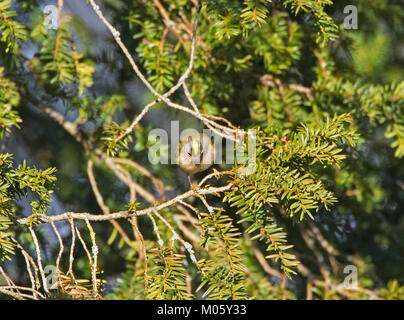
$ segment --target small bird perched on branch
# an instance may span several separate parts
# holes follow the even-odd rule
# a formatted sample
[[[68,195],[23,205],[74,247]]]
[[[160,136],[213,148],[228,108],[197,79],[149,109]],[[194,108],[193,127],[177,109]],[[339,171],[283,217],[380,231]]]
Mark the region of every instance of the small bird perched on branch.
[[[203,171],[207,169],[214,163],[215,151],[214,147],[209,137],[202,133],[195,133],[187,136],[180,141],[177,150],[177,162],[180,167],[188,176]]]

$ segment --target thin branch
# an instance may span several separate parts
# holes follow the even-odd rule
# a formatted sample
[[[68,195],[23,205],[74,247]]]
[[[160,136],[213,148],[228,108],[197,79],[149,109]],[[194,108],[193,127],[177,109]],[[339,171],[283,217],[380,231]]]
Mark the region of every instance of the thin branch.
[[[16,239],[12,238],[11,239],[21,251],[25,260],[26,264],[26,269],[28,272],[30,278],[31,284],[32,289],[35,290],[35,289],[40,287],[40,282],[38,276],[38,269],[33,258],[28,254],[22,246]],[[35,273],[35,279],[34,277],[31,270],[31,263]]]
[[[284,275],[280,272],[274,269],[269,265],[262,252],[255,246],[253,246],[253,252],[259,263],[265,272],[272,276],[274,276],[280,279],[284,279]]]
[[[184,219],[184,217],[187,222],[188,220],[187,218],[182,215],[174,215],[174,220],[177,224],[179,228],[186,237],[191,240],[194,244],[198,244],[200,240],[200,238],[196,235],[184,225],[183,221]]]
[[[172,237],[173,243],[175,240],[179,240],[183,245],[188,252],[190,256],[191,260],[202,273],[205,277],[205,275],[204,271],[201,268],[194,254],[194,251],[191,244],[182,239],[170,224],[164,217],[159,214],[157,210],[154,210],[153,213],[169,228],[173,235]]]
[[[91,225],[88,220],[86,220],[86,224],[90,232],[90,236],[92,241],[92,251],[93,257],[92,272],[93,292],[94,298],[98,298],[99,296],[97,283],[96,272],[97,274],[98,256],[99,250],[97,245],[96,242],[96,236],[94,231]]]
[[[70,246],[69,264],[69,268],[67,274],[70,274],[75,282],[77,287],[77,281],[76,283],[75,277],[73,271],[74,254],[75,242],[75,232],[74,221],[72,217],[70,216],[68,216],[66,220],[68,220],[71,228],[72,239],[71,248]]]
[[[14,286],[15,288],[15,283],[13,281],[7,274],[1,266],[0,267],[0,272],[2,276],[3,276],[7,283],[9,287]],[[18,289],[14,289],[18,292],[15,293],[19,294],[20,293]]]
[[[21,96],[22,96],[32,104],[36,106],[50,118],[56,122],[61,126],[78,142],[83,145],[86,151],[91,150],[87,142],[82,134],[79,129],[79,124],[71,122],[66,120],[63,115],[54,109],[45,105],[32,94],[29,92],[20,92]]]
[[[76,232],[81,243],[86,253],[90,263],[92,269],[93,262],[92,257],[83,238],[82,237],[80,232],[78,228],[76,226],[75,228],[75,232]]]
[[[157,225],[153,216],[149,212],[148,216],[151,220],[153,225],[153,230],[155,233],[157,237],[159,246],[161,247],[165,244],[164,243],[160,235]]]
[[[196,30],[200,12],[200,6],[198,9],[197,16],[195,22],[194,31],[192,40],[190,61],[188,67],[184,73],[180,78],[175,86],[174,86],[168,91],[162,95],[158,93],[141,72],[139,68],[128,50],[121,40],[119,31],[109,23],[103,14],[99,7],[94,0],[89,0],[91,5],[98,16],[110,31],[118,45],[119,45],[121,49],[130,63],[137,76],[138,76],[145,85],[158,99],[154,101],[147,105],[139,115],[135,119],[127,129],[124,134],[119,136],[114,140],[116,141],[120,140],[132,132],[137,123],[141,120],[151,107],[160,101],[163,101],[170,106],[178,108],[178,107],[182,108],[183,107],[170,101],[168,97],[178,89],[186,79],[190,73],[192,69],[194,60],[195,42],[195,38]]]
[[[87,173],[91,186],[97,202],[104,214],[109,214],[110,212],[109,208],[105,203],[103,198],[99,190],[94,176],[93,169],[93,162],[90,158],[87,163]]]
[[[87,174],[94,194],[96,198],[97,202],[99,206],[103,212],[103,214],[107,214],[111,213],[109,208],[105,203],[103,197],[100,192],[94,175],[93,165],[93,161],[89,158],[87,165]],[[132,241],[129,237],[116,220],[111,220],[110,222],[119,233],[125,242],[128,246],[133,247]]]
[[[24,294],[13,292],[15,291],[11,291],[5,288],[0,287],[0,292],[7,295],[11,296],[18,300],[25,300],[24,297],[35,299],[36,299],[35,296],[24,295]]]
[[[106,158],[105,162],[117,177],[127,185],[130,191],[130,202],[133,203],[136,199],[136,192],[138,191],[148,202],[155,203],[155,197],[133,181],[130,173],[120,165],[114,163],[113,158]],[[149,290],[148,289],[148,260],[144,238],[138,227],[138,221],[136,215],[130,219],[133,230],[134,235],[139,243],[139,261],[144,259],[144,281],[145,291]],[[136,270],[138,264],[136,263]]]
[[[173,102],[167,98],[183,84],[191,72],[194,60],[195,42],[196,29],[201,7],[198,7],[197,16],[195,22],[192,42],[190,59],[188,67],[177,83],[170,90],[163,94],[159,94],[143,75],[130,53],[120,38],[120,34],[118,30],[107,21],[99,7],[94,0],[89,0],[91,5],[98,16],[110,31],[119,46],[127,58],[136,74],[150,91],[158,98],[144,107],[142,111],[125,131],[125,132],[117,137],[114,141],[118,141],[122,139],[132,132],[141,119],[145,116],[152,106],[161,101],[165,102],[169,106],[176,109],[189,113],[203,122],[218,128],[224,127],[207,118],[199,112],[194,111],[186,107]],[[238,134],[238,130],[231,128],[224,128],[224,129]]]
[[[45,292],[49,292],[46,281],[46,279],[42,263],[41,253],[39,243],[36,235],[32,227],[30,226],[29,225],[29,230],[32,236],[36,250],[38,267],[39,267],[40,273],[42,280],[43,285]]]
[[[227,134],[228,128],[224,127],[222,128],[222,132],[214,126],[219,126],[218,124],[212,125],[210,120],[205,119],[201,121],[210,129],[215,133],[223,138],[238,142],[239,141],[238,137],[234,138],[232,134],[228,133]],[[195,112],[202,116],[202,115],[199,110],[188,89],[185,83],[182,84],[182,85],[185,95]]]
[[[138,217],[134,217],[130,220],[134,229],[135,235],[136,233],[138,240],[139,238],[140,250],[141,254],[139,256],[140,260],[144,258],[144,284],[145,290],[147,293],[148,287],[148,260],[145,242],[143,236],[138,227],[137,218]]]
[[[63,254],[64,248],[64,246],[62,238],[53,221],[50,222],[50,223],[58,239],[60,248],[56,262],[56,266],[58,274],[58,279],[60,284],[61,283],[61,279],[60,274],[61,276],[60,268],[60,264],[61,258]]]
[[[235,187],[231,182],[230,184],[220,187],[216,187],[204,188],[196,190],[190,190],[172,199],[155,206],[135,211],[136,212],[123,211],[107,214],[94,214],[88,213],[66,212],[62,214],[50,216],[35,216],[38,220],[38,224],[45,223],[60,221],[65,221],[70,219],[74,219],[83,220],[87,219],[90,221],[106,221],[114,219],[127,218],[135,216],[141,216],[146,214],[151,213],[155,210],[159,211],[176,204],[182,200],[195,196],[212,194],[216,194],[228,191]],[[27,225],[31,216],[23,218],[17,220],[18,224]]]
[[[1,286],[0,288],[5,289],[9,289],[24,290],[32,292],[39,296],[43,299],[45,299],[45,296],[38,291],[31,288],[20,286]],[[21,294],[21,296],[26,296],[22,294]]]
[[[145,176],[151,179],[162,199],[164,199],[165,195],[164,194],[164,185],[162,181],[154,176],[154,175],[150,173],[150,171],[135,161],[131,160],[132,159],[120,158],[111,158],[111,160],[115,163],[123,164],[128,165],[132,167],[139,172]]]

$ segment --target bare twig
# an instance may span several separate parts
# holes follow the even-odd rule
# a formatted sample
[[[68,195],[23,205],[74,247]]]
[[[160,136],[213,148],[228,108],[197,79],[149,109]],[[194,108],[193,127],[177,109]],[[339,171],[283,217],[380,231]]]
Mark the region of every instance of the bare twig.
[[[38,269],[33,258],[28,254],[22,246],[16,239],[12,238],[11,239],[21,251],[25,260],[26,264],[26,268],[28,272],[30,278],[31,284],[32,289],[35,290],[40,287],[40,282],[38,276]],[[34,277],[31,270],[31,263],[35,273],[35,279]]]
[[[217,187],[203,188],[196,190],[190,190],[184,193],[179,195],[174,198],[155,206],[135,211],[136,212],[123,211],[107,214],[94,214],[88,213],[66,212],[62,214],[50,216],[35,216],[38,220],[38,224],[44,223],[48,223],[52,221],[66,221],[70,219],[75,219],[82,220],[87,219],[90,221],[106,221],[114,219],[125,218],[129,218],[135,216],[141,216],[153,212],[153,210],[161,210],[171,206],[187,198],[200,195],[217,194],[231,190],[235,186],[231,183],[225,186]],[[18,224],[27,225],[31,216],[23,218],[17,220]]]
[[[186,221],[189,221],[185,216],[181,215],[174,215],[174,220],[177,224],[182,233],[195,244],[198,244],[200,238],[185,226],[183,222],[184,218],[185,218]]]
[[[0,274],[3,276],[7,283],[9,287],[10,287],[14,286],[15,287],[15,284],[13,281],[7,274],[1,266],[0,267]],[[18,289],[19,288],[15,288],[16,292],[18,294],[20,293]]]
[[[94,175],[93,166],[93,162],[92,160],[88,160],[87,167],[87,174],[89,178],[90,183],[98,204],[103,212],[103,214],[107,214],[111,213],[109,208],[105,203],[103,197],[100,192]],[[133,247],[132,241],[129,237],[116,220],[110,220],[110,222],[118,232],[121,236],[122,238],[128,246]]]
[[[152,222],[153,226],[153,230],[155,233],[157,237],[159,246],[161,247],[165,244],[164,243],[161,237],[159,232],[158,227],[154,218],[152,215],[152,214],[149,213],[148,215]]]
[[[185,81],[191,72],[194,60],[195,40],[196,30],[200,12],[200,6],[198,9],[197,16],[195,20],[191,49],[191,54],[188,67],[176,84],[170,90],[163,94],[159,94],[144,76],[126,47],[121,40],[119,31],[107,21],[99,7],[94,0],[89,0],[95,12],[101,20],[111,32],[115,40],[125,55],[136,74],[150,91],[158,98],[144,107],[141,112],[134,120],[124,133],[118,136],[114,141],[118,141],[122,139],[132,132],[141,119],[145,116],[152,106],[161,101],[165,102],[168,106],[188,113],[197,118],[206,124],[229,131],[229,132],[238,133],[238,129],[228,128],[224,127],[209,119],[198,111],[195,111],[176,103],[167,98],[178,89]]]
[[[164,185],[162,181],[154,176],[154,175],[150,173],[150,171],[135,161],[131,160],[132,159],[120,158],[110,158],[112,162],[121,164],[128,165],[132,167],[139,172],[145,176],[151,179],[162,199],[164,199]]]
[[[38,240],[36,235],[32,227],[30,226],[29,225],[29,230],[32,236],[36,250],[38,267],[39,267],[40,273],[42,280],[44,290],[48,293],[49,291],[47,286],[46,279],[44,271],[42,264],[41,252]]]
[[[99,190],[94,176],[93,169],[93,162],[90,158],[87,163],[87,174],[94,194],[96,198],[97,202],[104,214],[109,214],[110,212],[109,207],[105,205],[104,199],[103,198]]]
[[[179,240],[183,245],[188,252],[192,261],[202,273],[204,275],[205,275],[203,270],[200,267],[196,258],[194,254],[194,251],[191,244],[182,239],[170,224],[166,219],[159,214],[157,210],[153,210],[153,213],[169,228],[173,235],[171,239],[172,241]]]
[[[56,267],[58,274],[58,279],[59,283],[61,283],[61,279],[60,274],[61,276],[60,267],[60,263],[62,255],[64,250],[64,246],[62,238],[53,221],[50,222],[50,223],[58,239],[60,248],[56,262]]]
[[[203,117],[199,110],[188,89],[185,83],[185,81],[182,85],[185,95],[195,112],[202,116],[202,121],[205,125],[215,133],[223,138],[238,142],[240,138],[236,135],[234,138],[234,131],[230,131],[229,128],[220,125],[214,122],[214,126],[212,121]],[[235,127],[232,124],[231,127],[234,130]]]
[[[38,291],[31,288],[20,286],[1,286],[0,288],[5,289],[9,289],[24,290],[32,292],[36,295],[43,299],[45,299],[45,296]],[[27,296],[20,293],[18,293],[22,295],[21,296],[25,297]],[[36,297],[32,297],[30,298],[34,298]]]
[[[71,228],[72,241],[70,249],[69,262],[69,268],[67,274],[70,274],[77,285],[73,271],[74,254],[75,242],[75,231],[74,222],[73,218],[69,215],[66,220],[68,220]]]
[[[81,132],[80,132],[78,124],[66,120],[63,115],[54,109],[48,106],[44,105],[41,101],[37,99],[35,95],[28,92],[20,92],[21,95],[32,104],[36,106],[50,118],[52,119],[65,129],[76,141],[82,144],[86,151],[91,150],[87,142]]]
[[[86,220],[86,224],[89,230],[92,243],[92,252],[93,256],[92,265],[92,274],[93,292],[93,296],[97,299],[99,295],[98,292],[97,279],[96,275],[97,271],[98,259],[98,254],[99,250],[96,241],[95,237],[96,237],[95,233],[91,225],[88,220]]]
[[[255,246],[254,245],[253,250],[254,254],[257,259],[257,260],[265,272],[282,280],[284,275],[280,272],[272,268],[268,263],[265,258],[265,257],[261,251]]]

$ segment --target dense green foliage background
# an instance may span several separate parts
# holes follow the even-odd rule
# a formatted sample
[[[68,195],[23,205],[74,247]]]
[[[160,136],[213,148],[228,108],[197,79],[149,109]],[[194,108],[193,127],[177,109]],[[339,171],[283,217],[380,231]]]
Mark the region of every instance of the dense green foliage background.
[[[97,270],[99,296],[92,285],[92,262],[77,240],[73,270],[77,278],[88,280],[78,289],[71,272],[69,256],[72,237],[68,221],[55,223],[64,238],[65,250],[60,266],[64,281],[59,281],[58,289],[43,293],[47,297],[129,299],[173,299],[196,298],[233,299],[403,299],[404,229],[404,6],[400,0],[317,1],[313,0],[154,0],[96,1],[152,85],[160,95],[173,87],[189,65],[194,22],[199,10],[194,63],[186,84],[201,113],[227,119],[242,130],[253,128],[258,131],[256,172],[248,176],[237,175],[237,166],[215,165],[214,170],[231,172],[208,182],[214,188],[231,184],[231,189],[204,197],[212,209],[194,195],[187,200],[197,210],[198,215],[181,202],[158,211],[164,219],[143,215],[131,224],[127,219],[91,223],[99,250]],[[188,190],[187,177],[174,165],[151,165],[147,155],[151,144],[147,134],[154,128],[169,128],[169,120],[179,120],[182,128],[193,127],[201,129],[203,124],[189,114],[158,102],[128,136],[118,139],[147,103],[156,99],[139,81],[122,51],[88,4],[78,7],[75,1],[2,1],[0,6],[0,265],[16,283],[30,287],[30,277],[19,245],[35,258],[37,250],[28,226],[32,226],[38,236],[44,265],[55,265],[59,250],[58,239],[41,216],[75,212],[102,214],[123,211],[134,212],[160,204]],[[352,4],[358,9],[358,30],[346,30],[344,7]],[[356,287],[344,287],[344,268],[349,265],[357,267],[359,283]],[[97,200],[88,177],[89,163],[94,163],[94,174],[103,201]],[[53,16],[62,20],[55,28],[49,27],[49,15],[42,12],[48,3],[57,6]],[[74,222],[90,247],[92,232],[83,219]],[[181,87],[169,98],[183,105],[190,106]],[[109,158],[135,160],[141,167],[121,161],[122,169],[114,170]],[[177,240],[170,225],[192,248]],[[186,210],[194,218],[179,223]],[[211,170],[195,176],[199,182]]]

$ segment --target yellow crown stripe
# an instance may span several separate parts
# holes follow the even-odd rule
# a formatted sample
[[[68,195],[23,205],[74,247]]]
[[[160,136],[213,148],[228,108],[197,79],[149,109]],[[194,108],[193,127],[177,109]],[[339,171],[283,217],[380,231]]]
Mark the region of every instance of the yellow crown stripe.
[[[197,139],[194,138],[192,141],[192,148],[194,152],[194,155],[197,155],[199,152],[199,141],[198,143]]]

